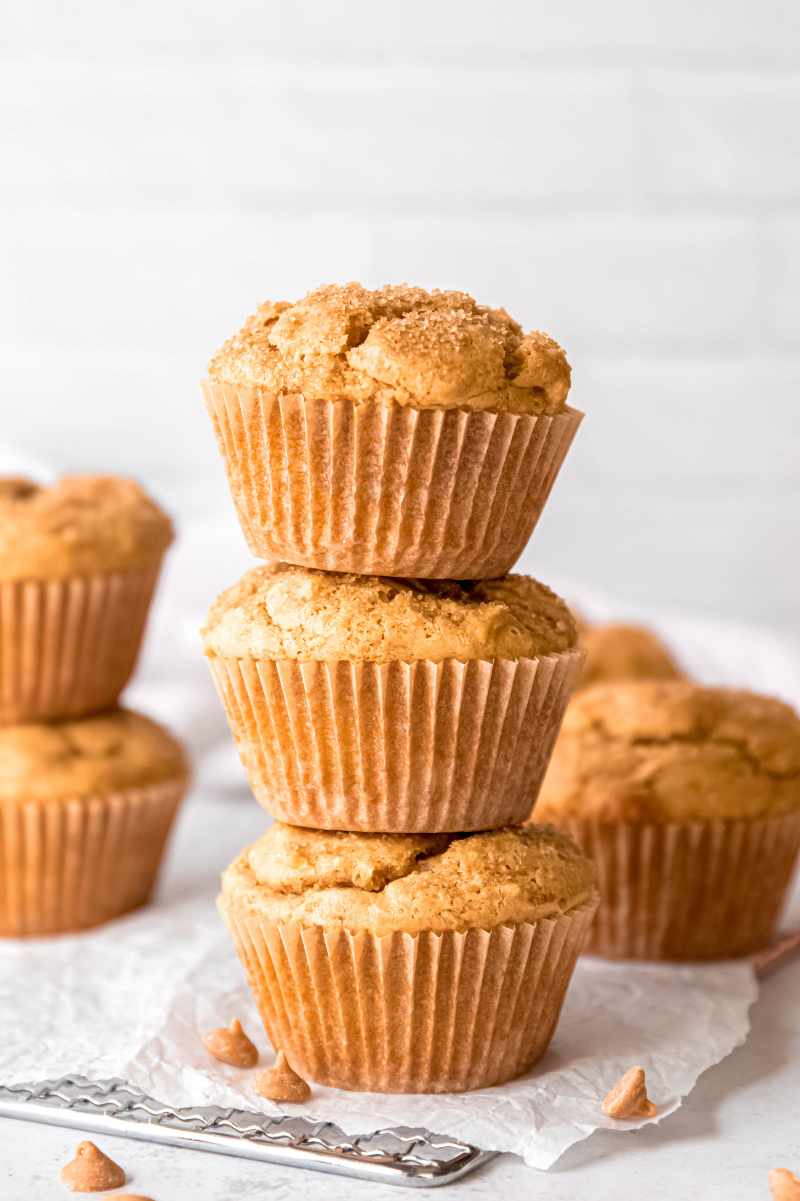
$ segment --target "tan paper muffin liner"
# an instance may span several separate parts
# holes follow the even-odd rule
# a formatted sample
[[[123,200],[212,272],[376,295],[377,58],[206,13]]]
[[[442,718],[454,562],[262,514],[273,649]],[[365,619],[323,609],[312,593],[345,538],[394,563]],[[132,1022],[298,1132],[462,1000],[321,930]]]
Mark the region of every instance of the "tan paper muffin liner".
[[[488,829],[524,821],[538,792],[568,700],[580,674],[584,653],[572,651],[536,659],[396,662],[389,663],[268,661],[211,656],[209,663],[255,798],[275,817],[292,824],[316,828],[390,832],[440,832]]]
[[[151,786],[77,799],[0,803],[0,937],[16,937],[63,933],[91,927],[133,910],[147,901],[153,889],[170,829],[188,783],[184,776]]]
[[[124,571],[49,580],[0,581],[0,724],[73,717],[113,707],[134,670],[161,564],[160,556],[153,564]]]
[[[204,381],[203,388],[242,529],[254,556],[329,570],[393,576],[472,579],[502,576],[512,568],[534,529],[583,415],[572,408],[553,416],[455,410],[420,410],[404,406],[307,399],[297,393],[277,396],[263,389]]]
[[[800,813],[754,820],[717,820],[659,824],[607,823],[577,819],[558,822],[596,863],[601,903],[585,948],[587,952],[613,958],[665,960],[708,960],[744,956],[764,947],[772,938],[800,849],[800,817]]]
[[[561,917],[488,929],[379,935],[289,922],[272,922],[223,898],[221,906],[273,1048],[282,1050],[301,1076],[343,1089],[395,1093],[461,1091],[499,1084],[527,1071],[545,1052],[554,1033],[570,978],[597,904],[595,899]]]

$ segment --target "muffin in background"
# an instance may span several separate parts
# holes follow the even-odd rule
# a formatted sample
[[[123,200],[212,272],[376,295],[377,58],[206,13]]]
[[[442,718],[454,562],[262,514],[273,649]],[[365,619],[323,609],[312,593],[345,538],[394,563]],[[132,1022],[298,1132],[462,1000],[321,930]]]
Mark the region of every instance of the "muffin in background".
[[[579,625],[579,642],[586,654],[586,660],[579,684],[581,689],[594,684],[620,680],[684,679],[685,674],[664,642],[653,630],[640,625],[617,623],[592,624],[582,621]]]
[[[0,728],[0,862],[3,868],[0,895],[0,935],[7,937],[51,934],[79,930],[105,922],[145,903],[152,892],[170,828],[188,783],[188,765],[181,744],[160,725],[134,712],[122,709],[80,720]]]
[[[490,578],[508,573],[531,535],[582,417],[566,405],[572,375],[562,348],[544,333],[524,331],[504,310],[479,305],[468,294],[397,285],[373,291],[351,284],[322,286],[296,303],[266,301],[212,359],[203,389],[243,532],[254,555],[334,571],[430,578]]]
[[[305,830],[276,823],[224,872],[220,905],[271,1041],[303,1076],[340,1088],[384,1092],[459,1091],[502,1083],[528,1070],[545,1051],[553,1035],[570,977],[597,904],[593,867],[570,840],[549,829],[518,827],[473,835],[375,835]]]
[[[40,486],[27,479],[0,477],[0,724],[79,716],[113,707],[134,670],[164,553],[174,537],[171,521],[135,481],[111,476],[70,476],[50,486]]]
[[[457,831],[492,828],[525,819],[538,789],[564,710],[582,664],[574,622],[564,602],[543,585],[523,575],[469,584],[452,581],[426,582],[326,573],[281,564],[253,569],[213,603],[202,634],[205,650],[253,792],[262,805],[283,821],[313,828],[394,832]]]
[[[702,687],[687,681],[609,683],[582,690],[569,705],[532,820],[551,822],[570,834],[596,862],[602,903],[586,949],[610,957],[688,960],[715,959],[749,954],[768,943],[776,926],[800,847],[800,717],[787,705],[773,698],[731,689]]]

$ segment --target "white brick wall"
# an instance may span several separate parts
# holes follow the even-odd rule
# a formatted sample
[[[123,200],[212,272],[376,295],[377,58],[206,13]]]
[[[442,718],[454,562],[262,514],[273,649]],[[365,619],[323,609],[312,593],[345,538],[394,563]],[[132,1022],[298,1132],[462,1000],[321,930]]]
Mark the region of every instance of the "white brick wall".
[[[562,339],[575,365],[575,399],[589,414],[526,561],[540,571],[581,579],[624,596],[796,624],[800,576],[792,564],[800,520],[800,338],[797,300],[800,289],[800,4],[775,0],[565,1],[408,0],[400,7],[353,0],[144,0],[134,6],[40,0],[6,6],[0,45],[0,256],[0,388],[3,439],[63,467],[136,471],[186,509],[225,502],[221,475],[196,387],[207,356],[262,296],[295,296],[326,279],[399,280],[467,288]]]

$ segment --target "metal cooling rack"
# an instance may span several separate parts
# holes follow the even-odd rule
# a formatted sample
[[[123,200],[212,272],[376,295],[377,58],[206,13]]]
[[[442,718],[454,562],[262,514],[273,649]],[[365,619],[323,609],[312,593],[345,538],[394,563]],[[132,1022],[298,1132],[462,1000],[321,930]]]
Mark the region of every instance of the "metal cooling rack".
[[[38,1083],[0,1087],[0,1116],[78,1128],[82,1130],[126,1137],[345,1175],[408,1187],[433,1187],[448,1184],[488,1162],[495,1154],[423,1129],[404,1127],[382,1129],[368,1134],[348,1136],[333,1123],[300,1116],[275,1117],[250,1111],[209,1106],[173,1109],[117,1078],[93,1082],[77,1074]]]

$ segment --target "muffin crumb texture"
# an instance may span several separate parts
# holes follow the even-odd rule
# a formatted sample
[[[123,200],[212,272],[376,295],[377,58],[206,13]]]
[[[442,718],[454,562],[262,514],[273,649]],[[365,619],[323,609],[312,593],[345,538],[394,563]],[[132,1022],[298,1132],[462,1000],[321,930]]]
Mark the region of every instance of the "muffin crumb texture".
[[[399,931],[486,929],[505,923],[529,922],[566,913],[591,898],[594,890],[594,867],[570,839],[549,827],[513,827],[470,835],[391,835],[317,831],[276,823],[229,867],[223,877],[222,909],[231,900],[277,921],[293,920],[322,925],[332,923],[377,934]]]
[[[144,716],[128,710],[119,709],[80,720],[29,724],[0,728],[0,801],[53,801],[119,789],[152,785],[187,773],[187,763],[180,743],[162,727]]]
[[[564,817],[616,821],[673,821],[756,818],[800,811],[800,719],[792,708],[776,699],[741,690],[703,687],[684,680],[596,685],[580,692],[570,703],[534,813],[535,821],[558,821]]]
[[[374,661],[537,657],[573,649],[577,639],[576,625],[565,603],[545,586],[525,575],[467,584],[454,581],[418,581],[329,573],[283,565],[254,568],[216,600],[210,611],[202,634],[208,654],[240,658]]]
[[[418,408],[458,408],[552,415],[563,410],[570,386],[571,370],[563,350],[551,337],[537,330],[526,334],[505,311],[480,305],[465,292],[426,290],[401,284],[370,291],[357,283],[323,285],[295,303],[265,301],[213,358],[208,368],[210,379],[227,384],[260,386],[275,394],[300,392],[309,399],[391,402]]]
[[[654,631],[642,626],[615,623],[592,625],[579,623],[579,641],[587,656],[579,687],[583,688],[598,683],[628,679],[684,679],[684,673],[666,646]]]
[[[50,486],[41,486],[25,478],[0,476],[0,579],[59,578],[69,575],[122,570],[156,561],[174,539],[171,520],[134,480],[110,476],[67,476]]]

